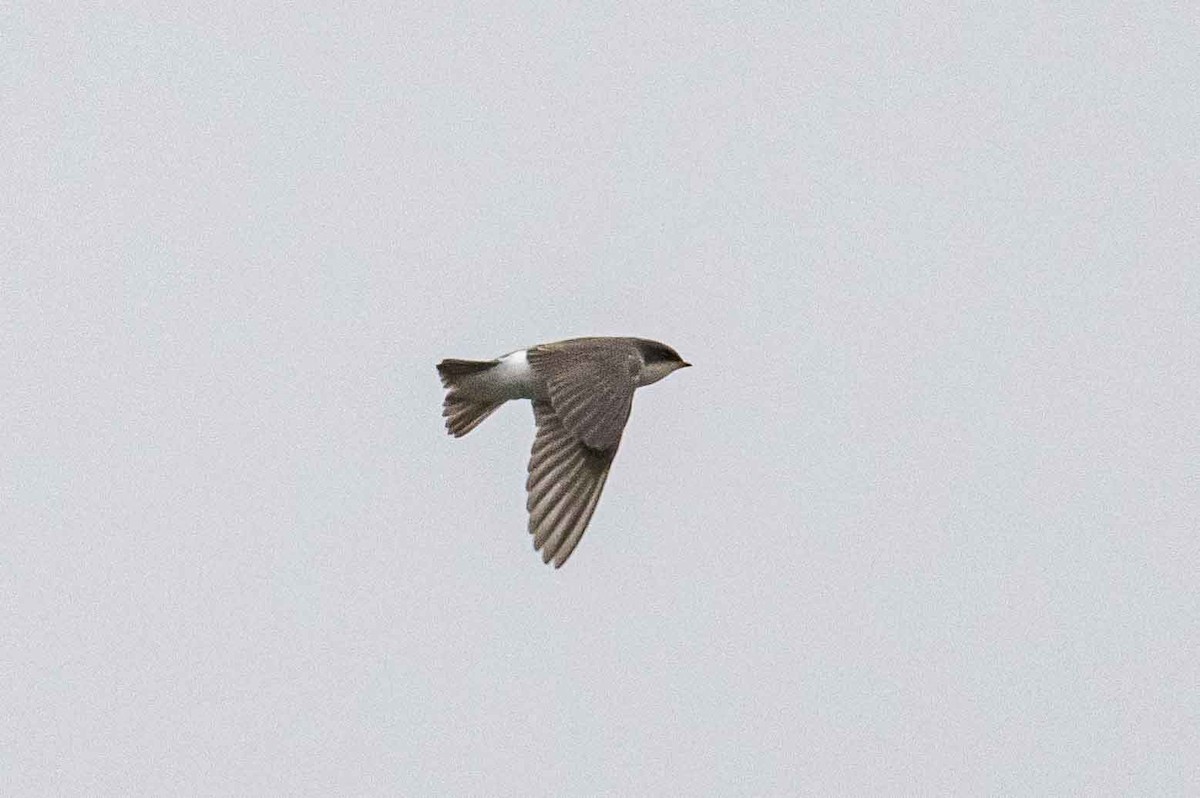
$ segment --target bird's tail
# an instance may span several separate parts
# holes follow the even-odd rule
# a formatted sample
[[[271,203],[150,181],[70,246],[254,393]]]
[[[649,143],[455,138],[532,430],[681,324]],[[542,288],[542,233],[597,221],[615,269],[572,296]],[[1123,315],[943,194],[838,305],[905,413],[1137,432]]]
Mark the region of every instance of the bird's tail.
[[[485,361],[474,361],[454,359],[445,359],[436,366],[443,386],[448,389],[444,404],[442,415],[446,418],[446,427],[449,433],[455,437],[461,437],[467,434],[501,406],[504,402],[483,401],[470,398],[461,391],[463,379],[488,370],[497,364],[497,360]]]

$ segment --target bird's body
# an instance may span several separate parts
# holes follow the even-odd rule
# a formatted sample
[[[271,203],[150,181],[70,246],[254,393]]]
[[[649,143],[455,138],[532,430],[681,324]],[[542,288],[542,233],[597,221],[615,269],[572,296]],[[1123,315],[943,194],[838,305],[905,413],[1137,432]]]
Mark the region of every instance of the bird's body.
[[[493,367],[465,377],[455,386],[460,395],[495,400],[533,399],[538,397],[539,391],[535,383],[532,370],[528,364],[527,350],[519,350],[497,358]]]
[[[559,568],[571,554],[590,521],[621,438],[635,389],[658,381],[674,371],[689,365],[670,347],[646,339],[593,337],[566,340],[519,350],[490,361],[445,360],[437,366],[444,387],[448,389],[443,411],[448,431],[457,438],[468,433],[505,402],[516,399],[531,399],[538,429],[529,464],[527,508],[530,514],[529,530],[546,563],[552,559]]]

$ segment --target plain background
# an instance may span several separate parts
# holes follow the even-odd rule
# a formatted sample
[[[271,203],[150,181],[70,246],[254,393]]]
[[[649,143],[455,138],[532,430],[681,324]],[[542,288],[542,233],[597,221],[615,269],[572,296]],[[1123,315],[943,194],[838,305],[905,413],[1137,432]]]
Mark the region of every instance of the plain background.
[[[666,4],[626,10],[587,5],[228,5],[10,6],[0,12],[0,409],[5,444],[0,462],[0,786],[5,795],[1196,794],[1200,789],[1200,406],[1200,32],[1185,3],[1038,5]],[[635,334],[671,343],[696,366],[640,393],[604,498],[580,547],[561,572],[542,566],[526,535],[523,484],[533,425],[528,405],[509,406],[462,441],[444,436],[434,363],[445,356],[486,358],[541,341],[588,334]]]

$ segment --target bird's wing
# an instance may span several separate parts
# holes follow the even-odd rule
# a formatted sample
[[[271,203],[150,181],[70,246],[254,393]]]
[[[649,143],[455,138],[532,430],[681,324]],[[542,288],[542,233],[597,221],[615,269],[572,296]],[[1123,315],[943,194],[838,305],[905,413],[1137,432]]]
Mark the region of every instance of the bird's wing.
[[[544,382],[553,411],[562,425],[589,448],[602,451],[616,450],[630,412],[635,383],[634,379],[641,366],[640,358],[631,349],[600,347],[573,341],[530,348],[527,358],[536,378]]]
[[[570,556],[586,529],[602,492],[616,449],[599,450],[589,447],[564,426],[551,402],[537,399],[533,403],[537,432],[528,466],[527,495],[527,509],[529,513],[529,532],[533,536],[535,549],[542,551],[543,561],[547,563],[553,558],[556,569],[562,566]]]

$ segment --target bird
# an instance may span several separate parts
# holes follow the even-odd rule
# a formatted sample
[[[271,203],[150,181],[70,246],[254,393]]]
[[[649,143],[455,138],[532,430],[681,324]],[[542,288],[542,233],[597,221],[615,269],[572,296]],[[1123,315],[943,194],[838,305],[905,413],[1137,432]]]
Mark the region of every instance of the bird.
[[[632,337],[585,337],[540,344],[485,361],[443,359],[436,367],[446,393],[442,413],[448,434],[457,438],[466,435],[509,400],[531,399],[536,431],[528,465],[526,510],[535,551],[541,551],[543,562],[560,568],[574,552],[594,513],[629,416],[635,389],[658,382],[677,370],[691,366],[671,347],[656,341]]]

